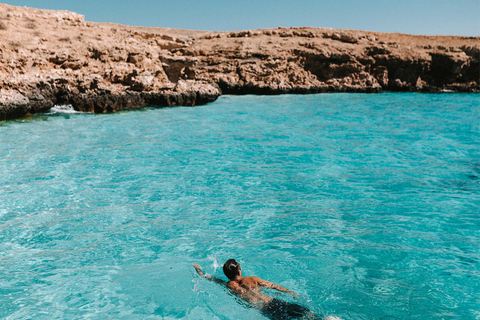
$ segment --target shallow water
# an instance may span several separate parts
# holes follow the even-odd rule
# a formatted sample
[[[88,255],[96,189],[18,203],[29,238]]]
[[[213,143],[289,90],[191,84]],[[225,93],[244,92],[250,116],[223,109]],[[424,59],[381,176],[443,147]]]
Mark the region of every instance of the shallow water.
[[[381,94],[326,94],[302,96],[226,96],[204,107],[152,109],[106,115],[70,114],[66,108],[22,122],[7,122],[0,127],[0,318],[13,319],[45,318],[68,319],[262,319],[259,312],[242,304],[222,288],[195,275],[190,263],[200,263],[206,272],[225,279],[219,266],[230,257],[242,262],[244,275],[256,275],[300,293],[300,302],[319,314],[337,315],[345,319],[480,319],[480,94],[440,94],[387,93]]]

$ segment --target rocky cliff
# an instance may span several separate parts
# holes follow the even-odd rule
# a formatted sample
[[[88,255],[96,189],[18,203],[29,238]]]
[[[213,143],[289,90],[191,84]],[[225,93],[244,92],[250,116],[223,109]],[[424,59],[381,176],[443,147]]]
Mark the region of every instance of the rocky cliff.
[[[27,114],[46,111],[56,104],[71,104],[78,111],[102,113],[147,106],[198,105],[214,101],[220,94],[268,94],[334,92],[378,92],[383,90],[432,92],[449,91],[480,92],[480,37],[418,36],[320,28],[284,28],[231,32],[214,32],[135,27],[110,24],[85,22],[84,17],[73,12],[41,10],[0,4],[0,120],[18,118]]]

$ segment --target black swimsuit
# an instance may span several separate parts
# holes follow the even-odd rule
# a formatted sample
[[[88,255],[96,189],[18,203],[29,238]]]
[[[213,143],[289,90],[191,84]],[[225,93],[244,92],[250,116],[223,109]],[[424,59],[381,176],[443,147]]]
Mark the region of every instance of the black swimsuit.
[[[273,320],[279,320],[300,319],[304,318],[308,315],[312,316],[312,312],[307,308],[298,304],[292,303],[277,299],[274,299],[268,303],[260,310],[263,315]]]

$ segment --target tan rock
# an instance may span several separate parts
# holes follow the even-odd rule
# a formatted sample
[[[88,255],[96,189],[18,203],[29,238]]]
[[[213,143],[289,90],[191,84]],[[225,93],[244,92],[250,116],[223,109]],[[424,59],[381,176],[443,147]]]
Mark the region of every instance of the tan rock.
[[[147,71],[144,72],[132,78],[132,83],[130,87],[131,90],[142,92],[143,91],[151,91],[154,87],[154,81],[155,77],[151,75],[151,73]]]
[[[379,66],[373,70],[374,77],[375,77],[377,81],[382,87],[387,88],[389,84],[388,69],[384,66]]]
[[[152,104],[167,105],[193,105],[212,101],[222,93],[278,94],[283,93],[309,93],[331,91],[375,92],[382,89],[424,91],[454,90],[459,91],[480,91],[480,37],[462,37],[420,36],[322,28],[284,28],[222,32],[133,27],[104,23],[85,22],[83,16],[72,12],[43,10],[0,4],[0,29],[0,87],[3,99],[0,105],[0,119],[17,117],[29,112],[38,112],[57,102],[70,103],[76,108],[93,112],[110,112]]]

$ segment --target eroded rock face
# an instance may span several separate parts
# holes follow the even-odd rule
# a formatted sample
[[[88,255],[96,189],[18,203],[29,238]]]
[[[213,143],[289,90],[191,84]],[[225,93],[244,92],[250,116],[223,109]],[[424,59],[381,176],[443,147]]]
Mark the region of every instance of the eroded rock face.
[[[212,32],[136,27],[85,22],[83,16],[71,12],[42,10],[16,7],[0,4],[0,119],[14,119],[29,113],[44,112],[56,104],[71,103],[76,110],[103,113],[152,105],[163,106],[192,106],[212,102],[221,94],[266,94],[335,92],[378,92],[382,90],[435,92],[446,90],[480,92],[480,37],[437,37],[314,28],[284,28],[227,32]]]

